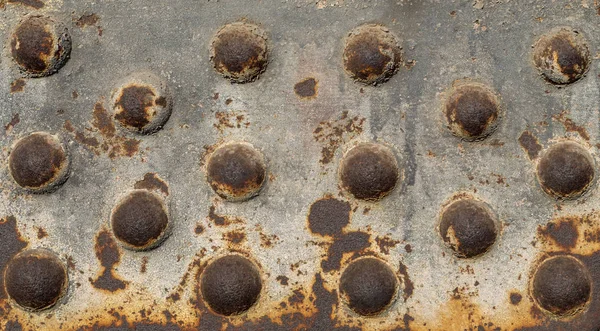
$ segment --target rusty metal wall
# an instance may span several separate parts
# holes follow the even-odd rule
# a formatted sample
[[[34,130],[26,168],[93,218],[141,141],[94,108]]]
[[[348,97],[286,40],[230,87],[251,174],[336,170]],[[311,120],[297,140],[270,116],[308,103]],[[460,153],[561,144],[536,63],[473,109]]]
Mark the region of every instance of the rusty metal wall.
[[[247,0],[121,0],[107,1],[39,0],[0,0],[0,39],[5,43],[0,58],[0,189],[0,281],[0,327],[4,330],[589,330],[600,330],[600,248],[597,177],[600,90],[597,64],[600,29],[600,4],[593,0]],[[24,188],[14,179],[19,168],[16,143],[33,132],[48,132],[63,144],[69,173],[49,187]],[[170,222],[148,246],[126,247],[114,234],[113,209],[133,190],[158,198]],[[255,39],[243,50],[232,49],[235,57],[255,56],[238,70],[220,62],[214,38],[224,25],[240,22]],[[482,129],[473,129],[448,113],[449,101],[463,84],[476,88],[475,109],[484,104],[493,112],[482,119],[466,111]],[[259,154],[246,161],[242,181],[217,164],[211,176],[208,165],[217,150],[239,141]],[[462,238],[459,227],[439,226],[455,201],[476,201],[470,220],[489,219],[493,225],[482,237],[477,224],[464,230],[475,237]],[[153,88],[140,103],[155,116],[122,125],[116,104],[125,105],[123,87],[146,84]],[[339,181],[344,154],[363,143],[371,143],[365,163],[368,176]],[[51,41],[25,32],[14,42],[19,27],[31,17],[50,17],[59,36],[66,30],[70,38]],[[234,280],[234,290],[218,287],[219,277],[203,291],[201,280],[211,263],[231,254],[247,259],[223,272],[223,283]],[[369,256],[381,261],[356,278],[356,292],[340,291],[340,282],[349,265]],[[367,39],[382,38],[376,47],[344,52],[354,29],[367,23],[377,27]],[[61,290],[47,309],[33,311],[16,302],[16,295],[49,297],[50,283]],[[39,281],[51,269],[34,264],[46,254],[54,254],[67,273],[63,289],[59,271]],[[534,48],[542,36],[567,31],[572,38]],[[36,58],[17,52],[29,37],[39,41]],[[550,159],[549,148],[565,141],[576,144],[576,151],[563,149]],[[259,295],[253,295],[257,281],[244,265],[247,261],[260,280]],[[224,306],[206,304],[210,291]],[[352,53],[367,62],[352,66]],[[537,170],[551,169],[546,183]],[[33,264],[19,264],[29,251]],[[374,183],[381,185],[366,193],[360,190]],[[223,186],[217,178],[236,177]],[[38,270],[33,276],[13,270]],[[27,293],[28,280],[39,285]],[[143,236],[147,228],[127,232]],[[60,56],[71,44],[69,59]],[[144,214],[144,206],[127,215]],[[60,172],[63,162],[47,171]],[[240,267],[246,276],[235,279]]]

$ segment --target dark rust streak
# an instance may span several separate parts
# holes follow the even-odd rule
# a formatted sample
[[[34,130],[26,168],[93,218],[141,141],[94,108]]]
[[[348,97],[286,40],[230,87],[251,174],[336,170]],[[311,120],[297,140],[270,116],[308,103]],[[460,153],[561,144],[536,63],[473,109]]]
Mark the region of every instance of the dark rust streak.
[[[14,113],[12,118],[10,122],[9,123],[5,125],[5,130],[8,131],[15,127],[20,121],[20,118],[18,113]]]
[[[20,78],[11,83],[10,92],[13,93],[23,92],[25,85],[26,87],[26,82],[24,79]]]
[[[518,140],[520,144],[527,153],[530,159],[532,160],[538,157],[539,154],[542,149],[542,147],[539,143],[537,139],[533,134],[528,131],[524,131],[521,135]]]
[[[121,253],[117,245],[117,244],[108,230],[102,230],[96,237],[95,253],[102,267],[100,275],[94,280],[89,279],[91,283],[95,288],[112,292],[125,289],[128,283],[118,278],[114,270],[115,266],[119,264],[121,257]]]
[[[167,184],[155,173],[146,173],[143,179],[135,183],[134,186],[135,189],[158,190],[162,192],[168,196],[169,194],[169,188]]]
[[[538,233],[543,236],[549,238],[561,247],[568,250],[574,248],[577,243],[579,235],[578,230],[573,219],[566,218],[566,219],[555,221],[557,222],[549,222],[545,227],[540,226],[538,229]]]

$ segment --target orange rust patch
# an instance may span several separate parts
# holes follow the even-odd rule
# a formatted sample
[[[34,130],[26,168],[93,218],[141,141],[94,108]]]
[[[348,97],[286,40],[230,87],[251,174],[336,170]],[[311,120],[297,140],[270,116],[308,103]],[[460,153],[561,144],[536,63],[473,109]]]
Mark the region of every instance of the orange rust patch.
[[[348,111],[344,111],[339,119],[331,121],[322,121],[313,132],[314,139],[323,145],[321,154],[322,156],[320,161],[324,166],[332,161],[336,151],[341,145],[359,135],[363,132],[363,126],[366,119],[359,116],[352,117],[348,117]]]
[[[549,253],[568,252],[574,254],[588,256],[600,251],[600,212],[593,212],[588,214],[578,215],[571,215],[559,217],[552,220],[545,225],[538,228],[538,234],[537,238],[544,252]]]
[[[588,141],[591,139],[587,131],[584,126],[579,126],[571,119],[567,117],[569,110],[563,110],[560,114],[554,115],[552,118],[556,121],[562,124],[567,132],[577,132],[580,136],[582,138]]]
[[[44,229],[40,227],[38,229],[37,237],[38,239],[42,239],[48,236],[47,232]]]
[[[208,219],[213,222],[216,226],[228,226],[232,224],[235,224],[242,223],[244,222],[240,219],[235,217],[225,216],[220,215],[216,214],[216,207],[215,205],[211,205],[209,209]]]
[[[101,265],[101,271],[98,277],[94,280],[90,279],[91,283],[95,288],[111,292],[115,292],[119,290],[123,290],[127,287],[128,283],[120,279],[116,274],[114,268],[119,264],[121,257],[121,252],[112,236],[108,230],[102,230],[96,237],[95,253]]]
[[[26,82],[24,79],[20,78],[18,79],[17,79],[11,83],[10,92],[12,93],[16,93],[23,92],[25,85],[26,87]]]
[[[134,186],[135,189],[140,189],[160,191],[167,196],[169,195],[169,188],[165,181],[160,178],[156,173],[146,173],[143,179],[135,183]]]
[[[246,120],[246,116],[244,113],[233,111],[229,111],[227,112],[216,112],[215,115],[216,123],[212,124],[220,133],[224,133],[227,129],[242,128],[247,128],[252,124]]]
[[[246,239],[246,235],[243,231],[239,230],[235,230],[223,234],[223,239],[233,245],[238,245],[245,241]]]
[[[132,139],[117,135],[116,129],[111,117],[103,106],[103,101],[100,101],[95,104],[93,112],[92,129],[87,129],[84,131],[77,131],[70,121],[66,121],[64,125],[65,130],[69,132],[74,136],[75,140],[89,150],[95,153],[96,155],[107,154],[109,158],[114,159],[121,157],[132,157],[137,154],[139,150],[140,140]]]

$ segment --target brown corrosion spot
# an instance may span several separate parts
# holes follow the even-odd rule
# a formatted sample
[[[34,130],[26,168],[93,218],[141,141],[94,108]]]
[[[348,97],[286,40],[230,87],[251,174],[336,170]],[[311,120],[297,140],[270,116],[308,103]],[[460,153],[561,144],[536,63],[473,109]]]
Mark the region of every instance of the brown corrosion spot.
[[[498,120],[501,116],[500,104],[496,95],[486,86],[482,84],[471,82],[455,82],[444,105],[444,115],[447,121],[447,125],[451,132],[458,137],[469,141],[480,140],[485,138],[494,132],[498,125]]]
[[[198,235],[202,234],[205,230],[204,226],[200,224],[197,224],[194,230],[194,232],[197,236]]]
[[[27,16],[17,27],[12,36],[10,45],[12,57],[19,66],[21,70],[31,77],[39,77],[48,76],[58,71],[66,62],[70,54],[71,48],[71,40],[66,29],[61,24],[57,23],[51,18],[42,16]]]
[[[245,241],[246,239],[246,235],[244,232],[240,231],[229,231],[231,232],[224,233],[223,236],[223,240],[224,240],[234,245],[238,245]]]
[[[537,177],[543,190],[548,194],[559,199],[573,199],[578,197],[585,193],[592,183],[595,177],[594,162],[589,152],[576,142],[559,142],[550,147],[542,156],[537,167]]]
[[[161,244],[168,234],[169,224],[169,216],[167,208],[163,201],[160,197],[145,190],[137,190],[122,198],[113,210],[111,217],[111,224],[112,230],[116,238],[127,248],[135,250],[148,250],[156,247]]]
[[[4,284],[7,292],[11,299],[24,308],[36,311],[46,309],[54,306],[63,295],[66,290],[68,279],[66,267],[53,253],[40,249],[36,249],[23,252],[14,257],[8,264],[6,268]]]
[[[493,245],[496,240],[497,234],[497,224],[495,217],[487,205],[482,202],[472,199],[460,199],[449,205],[442,213],[439,228],[440,235],[444,241],[453,251],[456,256],[463,258],[471,258],[484,253]]]
[[[8,124],[5,125],[5,130],[8,131],[12,130],[20,121],[20,117],[18,113],[14,113],[11,120]]]
[[[159,191],[163,193],[164,195],[169,196],[169,188],[165,181],[160,178],[156,173],[146,173],[143,179],[135,183],[134,186],[135,189],[141,189]]]
[[[349,253],[360,253],[370,247],[370,235],[366,233],[358,231],[353,232],[349,232],[336,237],[331,245],[329,245],[326,255],[326,259],[321,262],[322,271],[327,273],[332,271],[339,270],[344,254]]]
[[[247,23],[238,22],[226,25],[218,31],[212,41],[210,49],[210,57],[216,71],[233,82],[240,83],[250,82],[256,80],[266,69],[268,61],[268,47],[266,34],[260,27]]]
[[[318,83],[315,78],[307,78],[294,85],[294,91],[299,98],[308,99],[316,97],[317,93],[317,89]]]
[[[237,255],[230,255],[218,259],[209,264],[204,270],[200,277],[200,291],[203,299],[206,303],[215,313],[227,316],[236,315],[244,312],[251,308],[256,302],[262,290],[262,282],[260,273],[258,269],[252,262],[247,259]]]
[[[550,313],[560,316],[574,315],[583,310],[591,295],[591,279],[587,268],[577,259],[571,256],[561,255],[544,260],[537,269],[533,277],[531,285],[531,294],[535,301],[541,308]]]
[[[571,28],[565,27],[552,30],[547,34],[541,37],[534,46],[533,56],[534,64],[546,80],[554,84],[561,85],[574,83],[583,77],[590,67],[590,53],[586,39],[577,31]]]
[[[341,235],[344,228],[350,223],[351,211],[351,207],[348,202],[335,199],[331,197],[327,197],[316,201],[311,205],[308,217],[308,227],[311,232],[322,236],[336,237]]]
[[[100,20],[99,16],[93,13],[89,14],[85,14],[75,21],[75,25],[81,29],[85,28],[87,26],[95,26],[97,29],[99,37],[100,36],[102,36],[103,31],[101,27],[98,24]]]
[[[235,111],[218,112],[215,112],[216,123],[212,126],[217,129],[220,133],[224,133],[227,129],[244,128],[248,128],[251,124],[246,118],[245,114]]]
[[[349,112],[345,111],[338,120],[321,122],[317,128],[313,132],[314,140],[323,144],[320,162],[325,165],[333,161],[335,153],[339,147],[347,141],[349,141],[359,135],[363,132],[363,126],[365,119],[358,116],[352,118],[347,116]]]
[[[9,261],[18,253],[25,248],[29,244],[24,240],[22,239],[17,227],[17,219],[13,216],[6,216],[0,220],[0,299],[6,299],[6,294],[3,286],[1,286],[4,282],[4,270]]]
[[[40,9],[44,7],[44,2],[40,0],[7,0],[6,2],[10,4],[20,4],[26,6],[31,7],[35,9]]]
[[[21,139],[15,144],[9,156],[8,162],[11,176],[18,185],[33,192],[49,192],[61,185],[68,177],[69,162],[67,153],[64,147],[58,138],[47,133],[37,132]]]
[[[411,297],[414,291],[414,285],[408,274],[408,268],[402,263],[400,263],[398,273],[400,274],[404,289],[403,290],[403,298],[405,302]]]
[[[289,278],[285,276],[281,275],[276,278],[276,280],[283,286],[287,286],[289,283]]]
[[[395,188],[400,176],[396,158],[392,151],[387,147],[383,145],[372,143],[363,143],[353,148],[345,154],[339,168],[339,176],[341,187],[357,199],[372,201],[378,200],[388,195]]]
[[[37,236],[38,239],[42,239],[48,236],[48,233],[43,228],[39,227],[38,229]]]
[[[146,273],[147,270],[148,258],[149,257],[145,256],[143,257],[142,258],[142,262],[140,270],[140,273]]]
[[[266,166],[263,155],[251,145],[246,143],[230,143],[218,148],[211,156],[207,164],[207,180],[215,192],[221,197],[230,201],[244,201],[258,195],[265,181],[266,175]]]
[[[565,249],[570,249],[575,248],[578,241],[579,233],[574,220],[568,218],[554,222],[549,222],[545,227],[540,226],[538,229],[538,233],[543,236],[549,238],[559,246]]]
[[[514,293],[510,293],[510,301],[512,305],[517,305],[521,302],[522,298],[522,296],[520,293],[512,292]]]
[[[209,209],[208,218],[211,222],[217,226],[228,226],[235,223],[243,223],[243,220],[240,219],[235,217],[220,215],[216,213],[216,209],[215,205],[211,205]]]
[[[521,135],[518,140],[523,149],[527,152],[528,155],[531,160],[536,159],[542,149],[542,147],[539,143],[537,139],[533,134],[528,131],[524,131]]]
[[[26,82],[24,79],[20,78],[18,79],[17,79],[11,83],[10,92],[13,93],[23,92]]]
[[[91,283],[95,288],[111,292],[115,292],[119,290],[123,290],[127,287],[128,283],[118,278],[114,269],[119,264],[121,257],[121,253],[116,242],[108,230],[101,230],[96,238],[95,253],[101,265],[101,274],[94,280],[90,279]]]
[[[554,114],[553,119],[563,124],[564,127],[567,132],[577,132],[580,136],[582,138],[588,141],[590,140],[590,137],[585,127],[577,125],[573,120],[567,117],[568,112],[569,111],[565,110],[560,113],[561,114],[555,115]]]
[[[380,251],[384,254],[389,255],[390,253],[390,249],[392,249],[397,246],[400,242],[401,241],[394,240],[386,236],[383,237],[377,237],[376,236],[375,241],[379,247]]]
[[[93,120],[92,125],[98,129],[104,137],[110,138],[114,137],[115,133],[116,133],[116,129],[112,121],[108,112],[104,107],[102,101],[100,101],[95,104],[93,111]]]
[[[340,294],[350,308],[358,314],[365,316],[377,315],[391,305],[396,294],[398,285],[398,280],[390,268],[383,262],[374,258],[362,258],[352,262],[343,272],[341,276],[339,288]]]
[[[366,24],[353,29],[347,38],[343,56],[343,60],[345,71],[354,79],[366,84],[378,85],[390,79],[397,71],[402,60],[402,55],[398,40],[386,27],[374,24]]]

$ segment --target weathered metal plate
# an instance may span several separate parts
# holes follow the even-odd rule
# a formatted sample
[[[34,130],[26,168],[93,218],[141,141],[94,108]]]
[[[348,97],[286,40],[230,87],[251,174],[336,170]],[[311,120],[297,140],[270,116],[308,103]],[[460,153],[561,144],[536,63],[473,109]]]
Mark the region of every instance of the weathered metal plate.
[[[600,326],[600,225],[598,185],[588,172],[597,173],[600,93],[597,62],[600,31],[600,5],[594,0],[466,1],[400,0],[124,1],[0,0],[0,39],[5,43],[0,60],[0,121],[5,126],[1,133],[0,279],[8,284],[0,290],[0,327],[4,330],[598,330]],[[11,176],[9,157],[19,139],[39,130],[57,136],[66,146],[70,163],[69,178],[50,193],[32,194],[18,186]],[[13,34],[27,15],[48,16],[68,29],[73,47],[62,68],[55,58],[57,73],[41,78],[26,78],[13,57]],[[370,86],[354,80],[344,69],[344,43],[350,31],[365,23],[381,24],[398,37],[403,52],[398,71]],[[341,156],[361,142],[378,142],[394,153],[399,169],[398,184],[376,203],[357,199],[338,182]],[[25,311],[5,289],[16,285],[27,298],[27,278],[4,271],[17,253],[39,248],[50,249],[67,268],[66,294],[51,308],[37,312]],[[170,225],[151,251],[125,249],[115,238],[110,220],[113,207],[133,189],[152,192],[168,208]],[[246,202],[229,202],[215,193],[207,180],[207,162],[217,147],[236,140],[250,144],[264,155],[266,175],[259,168],[250,175],[263,190]],[[255,44],[268,46],[268,64],[260,62],[235,79],[252,81],[232,84],[212,67],[210,46],[214,36],[226,23],[245,22],[261,30]],[[459,82],[485,86],[499,105],[495,130],[468,133],[489,137],[472,142],[452,135],[442,110]],[[441,212],[453,201],[467,196],[480,201],[495,222],[483,243],[476,240],[464,259],[456,256],[439,234]],[[571,84],[557,86],[544,79],[536,68],[533,53],[538,38],[563,26],[576,30],[589,51],[589,71],[571,65],[566,76],[549,76]],[[237,280],[245,286],[222,295],[248,294],[241,301],[210,309],[205,302],[220,291],[202,292],[199,278],[210,262],[235,253],[253,262],[263,285],[256,299],[252,272]],[[171,99],[154,98],[155,128],[138,118],[128,131],[112,113],[116,90],[132,73],[152,73],[157,93]],[[367,301],[351,310],[339,290],[342,273],[352,260],[367,255],[387,263],[396,282],[376,283],[390,274],[370,272],[358,282],[377,295],[361,292]],[[546,191],[573,197],[559,200],[542,190],[535,171],[547,148],[564,139],[577,143],[585,155],[576,164],[566,159],[548,177]],[[567,270],[546,267],[540,285],[531,279],[542,262],[555,255],[570,256]],[[376,312],[397,285],[389,306],[371,317],[358,314]],[[49,74],[30,58],[31,76]],[[560,47],[544,55],[559,66]],[[461,232],[455,227],[445,239],[456,245]],[[163,112],[172,103],[172,112],[161,131]],[[358,179],[358,190],[378,181]],[[227,317],[216,314],[237,310],[245,312]],[[146,241],[132,239],[133,247],[145,247]],[[234,190],[233,195],[253,195],[257,192]],[[137,130],[159,131],[146,136],[131,131]],[[386,46],[380,46],[382,54],[393,57]],[[374,179],[381,175],[395,172],[373,171]],[[223,283],[236,273],[224,272]],[[569,63],[586,60],[573,55]]]

